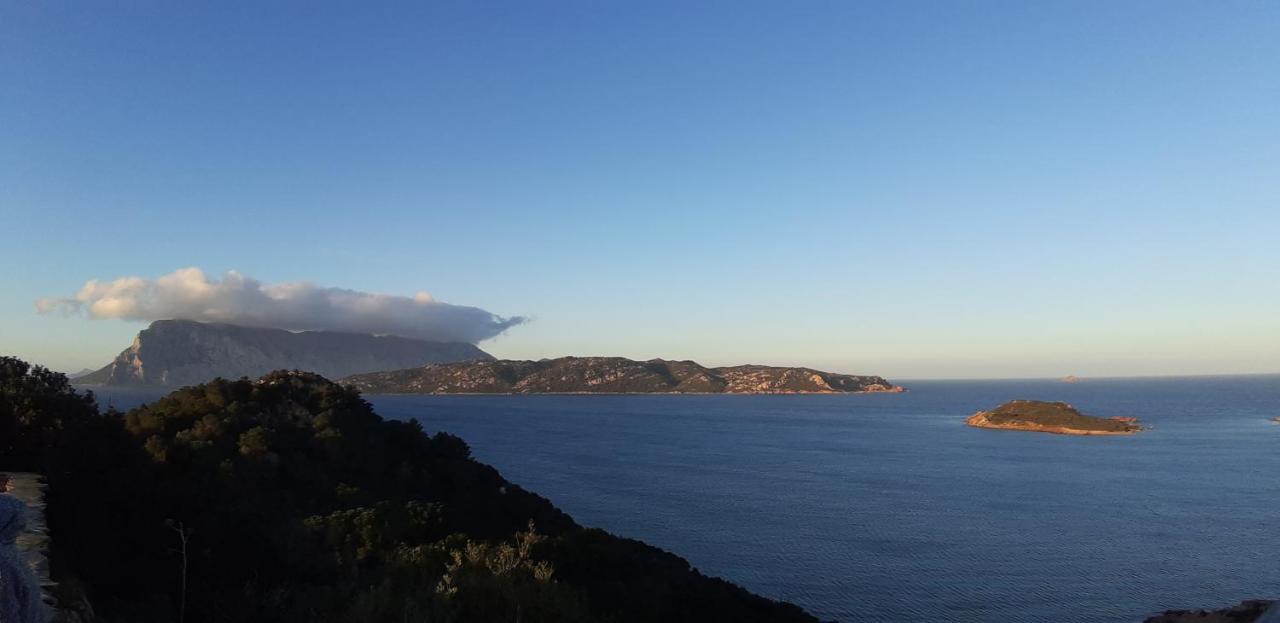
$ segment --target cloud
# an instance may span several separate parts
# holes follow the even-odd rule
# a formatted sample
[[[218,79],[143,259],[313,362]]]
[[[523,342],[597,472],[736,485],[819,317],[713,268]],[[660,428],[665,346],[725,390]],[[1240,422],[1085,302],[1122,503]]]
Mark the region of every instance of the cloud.
[[[407,297],[322,287],[304,282],[267,285],[235,271],[227,272],[221,280],[209,279],[200,268],[184,268],[153,280],[139,277],[123,277],[109,282],[90,280],[73,298],[42,298],[35,303],[41,314],[62,312],[86,315],[94,319],[114,318],[137,321],[180,319],[292,330],[323,330],[395,335],[418,339],[478,343],[526,321],[521,317],[504,318],[481,309],[439,302],[426,292]]]

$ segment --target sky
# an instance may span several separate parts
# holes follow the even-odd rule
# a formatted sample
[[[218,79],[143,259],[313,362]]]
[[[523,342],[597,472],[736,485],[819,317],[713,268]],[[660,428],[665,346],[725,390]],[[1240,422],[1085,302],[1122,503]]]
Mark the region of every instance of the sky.
[[[66,371],[103,365],[130,343],[143,320],[90,316],[65,305],[42,315],[36,301],[72,298],[89,280],[156,279],[195,267],[216,284],[231,270],[276,290],[302,283],[320,292],[352,292],[411,300],[417,295],[517,321],[480,347],[507,358],[599,355],[806,366],[900,378],[1054,377],[1280,372],[1280,8],[1275,2],[1092,1],[1066,2],[558,2],[336,3],[8,2],[0,10],[0,351]]]

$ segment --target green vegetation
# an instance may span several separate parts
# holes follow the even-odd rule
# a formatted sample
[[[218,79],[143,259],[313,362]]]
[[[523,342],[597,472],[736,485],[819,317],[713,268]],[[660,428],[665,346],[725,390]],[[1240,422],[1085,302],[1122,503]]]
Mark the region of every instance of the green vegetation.
[[[67,427],[73,422],[83,420],[97,413],[97,407],[92,393],[78,394],[70,385],[65,376],[11,357],[0,357],[0,460],[4,469],[38,471],[48,466],[51,454]]]
[[[997,426],[1015,425],[1028,423],[1046,427],[1051,427],[1082,431],[1092,431],[1114,433],[1124,433],[1137,431],[1141,428],[1131,419],[1111,419],[1084,415],[1066,402],[1051,402],[1028,400],[1015,400],[1004,404],[986,413],[988,423]]]
[[[39,469],[49,476],[48,511],[55,577],[83,589],[102,621],[429,621],[506,622],[571,621],[814,621],[797,607],[755,596],[728,582],[703,576],[678,557],[645,544],[581,527],[546,500],[504,480],[494,469],[473,460],[464,441],[447,433],[427,434],[417,422],[384,421],[356,391],[311,374],[276,372],[257,380],[218,380],[180,390],[126,414],[98,412],[91,395],[76,395],[63,376],[6,357],[0,360],[0,425],[6,443],[0,469]]]

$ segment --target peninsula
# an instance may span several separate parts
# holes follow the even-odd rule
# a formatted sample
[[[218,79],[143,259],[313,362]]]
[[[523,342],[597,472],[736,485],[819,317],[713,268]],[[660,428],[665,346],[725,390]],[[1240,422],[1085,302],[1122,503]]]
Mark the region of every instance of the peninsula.
[[[990,411],[981,411],[965,420],[968,425],[981,428],[1027,431],[1075,435],[1128,435],[1142,430],[1135,419],[1126,417],[1103,418],[1085,415],[1067,403],[1029,400],[1012,400]]]
[[[339,382],[369,393],[454,394],[535,394],[539,393],[584,394],[780,394],[899,392],[904,390],[881,377],[837,374],[807,368],[777,367],[754,365],[708,368],[691,361],[669,361],[658,359],[639,361],[617,357],[564,357],[537,361],[500,360],[433,364],[414,368],[349,376]]]

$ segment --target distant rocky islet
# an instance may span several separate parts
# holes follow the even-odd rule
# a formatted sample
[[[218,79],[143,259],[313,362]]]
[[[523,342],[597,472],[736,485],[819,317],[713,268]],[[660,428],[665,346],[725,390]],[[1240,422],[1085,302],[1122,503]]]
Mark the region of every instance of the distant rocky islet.
[[[1235,606],[1213,610],[1198,609],[1192,610],[1169,610],[1145,619],[1144,623],[1280,623],[1280,608],[1275,601],[1267,600],[1246,600]]]
[[[969,417],[965,422],[971,426],[981,428],[1038,432],[1072,435],[1129,435],[1143,430],[1135,418],[1115,417],[1105,418],[1086,415],[1065,402],[1053,402],[1033,400],[1013,400],[988,411],[981,411]]]

